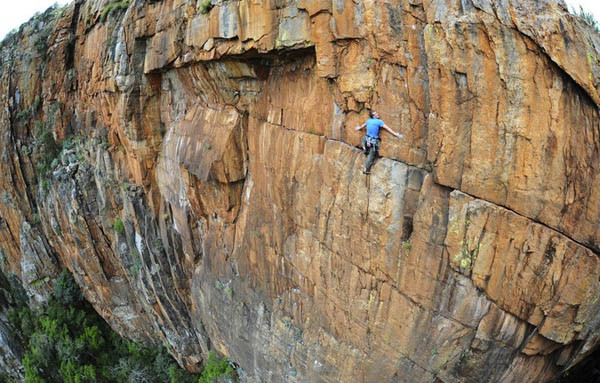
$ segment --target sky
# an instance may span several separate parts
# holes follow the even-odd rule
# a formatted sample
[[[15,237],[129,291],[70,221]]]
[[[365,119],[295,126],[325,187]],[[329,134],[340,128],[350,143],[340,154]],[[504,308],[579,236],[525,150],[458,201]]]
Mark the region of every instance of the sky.
[[[574,8],[579,11],[579,6],[581,5],[585,11],[593,14],[596,20],[600,23],[600,1],[596,0],[564,0],[571,9]]]
[[[0,6],[0,40],[4,38],[8,32],[19,27],[19,26],[27,21],[37,12],[42,12],[55,3],[62,5],[70,3],[72,0],[2,0],[3,5]]]
[[[43,11],[53,4],[56,3],[63,5],[71,2],[71,0],[3,0],[3,2],[10,3],[10,5],[4,5],[0,6],[0,41],[9,32],[13,29],[17,28],[32,17],[34,13]],[[572,8],[579,9],[580,4],[586,11],[593,13],[595,17],[600,23],[600,1],[596,0],[566,0],[566,3]]]

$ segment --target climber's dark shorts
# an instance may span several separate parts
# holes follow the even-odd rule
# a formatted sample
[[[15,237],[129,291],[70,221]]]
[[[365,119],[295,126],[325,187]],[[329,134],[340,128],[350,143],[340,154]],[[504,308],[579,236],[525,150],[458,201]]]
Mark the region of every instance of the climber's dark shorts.
[[[365,155],[368,155],[365,166],[366,171],[369,172],[371,167],[373,164],[378,154],[381,141],[381,139],[368,136],[364,136],[361,141],[362,147]]]

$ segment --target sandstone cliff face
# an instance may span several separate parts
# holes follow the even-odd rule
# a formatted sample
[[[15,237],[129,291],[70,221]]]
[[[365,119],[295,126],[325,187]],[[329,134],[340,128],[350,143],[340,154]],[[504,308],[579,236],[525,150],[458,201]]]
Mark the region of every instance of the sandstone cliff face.
[[[600,342],[600,160],[598,36],[554,1],[342,0],[263,0],[213,1],[214,7],[205,15],[195,0],[136,1],[102,18],[108,0],[77,1],[60,12],[46,12],[3,42],[1,77],[0,247],[2,273],[19,278],[33,305],[42,303],[61,267],[68,267],[97,311],[122,335],[152,343],[164,343],[181,364],[193,370],[212,348],[239,364],[243,382],[543,382],[584,358]],[[406,136],[400,141],[384,133],[380,159],[368,178],[360,173],[365,159],[357,148],[362,134],[352,129],[366,120],[368,108],[376,108],[388,125]]]

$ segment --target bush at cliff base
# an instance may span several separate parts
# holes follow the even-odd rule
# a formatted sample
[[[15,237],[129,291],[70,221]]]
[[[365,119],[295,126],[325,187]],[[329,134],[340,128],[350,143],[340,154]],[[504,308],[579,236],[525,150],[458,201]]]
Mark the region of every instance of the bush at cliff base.
[[[180,368],[164,348],[150,348],[138,343],[124,339],[114,332],[83,298],[79,288],[69,273],[63,272],[57,282],[53,296],[45,307],[33,311],[25,305],[10,313],[11,323],[22,338],[26,351],[23,361],[25,372],[25,383],[58,383],[109,382],[128,383],[132,382],[209,383],[219,376],[231,376],[232,370],[226,359],[219,361],[213,354],[208,360],[201,376],[191,374]]]

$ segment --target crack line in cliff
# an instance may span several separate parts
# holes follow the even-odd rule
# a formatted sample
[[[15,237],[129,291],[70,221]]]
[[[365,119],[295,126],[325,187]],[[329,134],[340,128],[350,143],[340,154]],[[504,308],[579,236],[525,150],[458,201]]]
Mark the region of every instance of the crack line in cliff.
[[[464,191],[459,189],[451,188],[454,190],[462,193],[470,197],[484,202],[497,207],[501,208],[517,215],[525,219],[530,222],[540,225],[552,231],[561,235],[582,247],[588,250],[598,257],[600,258],[600,254],[599,252],[578,240],[575,239],[569,235],[545,223],[540,221],[536,218],[532,218],[524,215],[502,204],[496,203],[477,196]],[[436,184],[441,186],[448,187],[448,186],[440,184],[436,183]]]
[[[543,222],[542,222],[535,218],[528,217],[516,211],[505,205],[491,201],[481,197],[471,194],[460,189],[453,188],[448,185],[440,184],[434,179],[435,184],[441,186],[455,190],[460,192],[475,199],[477,199],[498,207],[502,208],[524,218],[529,221],[543,226],[553,231],[562,235],[577,244],[588,250],[600,258],[600,253],[580,241],[575,239],[568,234]],[[429,174],[433,173],[425,168],[421,168],[407,163],[400,160],[383,156],[379,156],[382,158],[401,163],[411,168],[423,170]],[[360,149],[342,140],[324,136],[328,141],[337,142],[352,148],[354,150],[359,151]],[[283,126],[272,125],[286,130],[300,133],[309,134],[311,133],[304,132]]]
[[[524,215],[502,204],[494,202],[478,196],[471,194],[460,189],[453,188],[447,185],[440,184],[434,179],[435,184],[453,190],[458,191],[470,197],[504,209],[513,213],[529,221],[540,225],[567,238],[573,242],[588,250],[600,258],[600,252],[599,252],[578,240],[575,239],[562,231],[536,219]],[[429,174],[433,174],[426,169],[418,167],[390,157],[380,156],[382,158],[392,161],[401,163],[411,168],[417,169],[425,171]],[[357,151],[361,150],[360,149],[341,140],[327,137],[327,140],[341,143],[350,147]],[[287,130],[293,130],[292,128]]]

